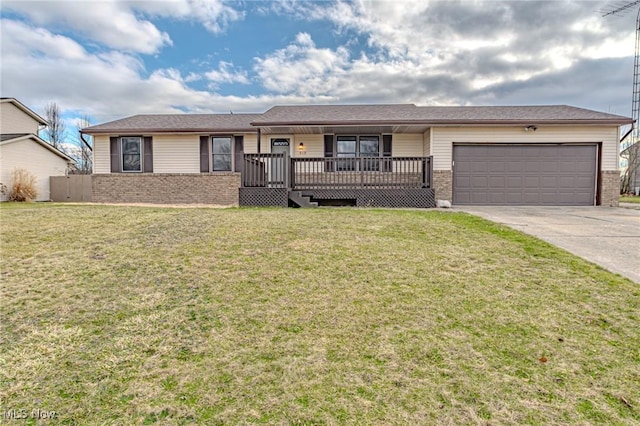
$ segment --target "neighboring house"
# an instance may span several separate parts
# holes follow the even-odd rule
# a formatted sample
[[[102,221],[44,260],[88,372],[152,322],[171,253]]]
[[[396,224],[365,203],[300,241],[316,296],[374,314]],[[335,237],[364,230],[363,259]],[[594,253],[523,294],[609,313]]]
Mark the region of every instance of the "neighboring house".
[[[447,200],[455,204],[518,205],[617,205],[619,192],[618,147],[619,126],[633,123],[631,118],[568,106],[481,107],[420,107],[413,105],[315,105],[311,106],[276,106],[262,114],[139,115],[87,128],[82,131],[94,137],[94,159],[93,200],[102,202],[209,203],[232,205],[307,205],[310,199],[321,204],[352,204],[362,206],[432,207],[436,200]]]
[[[50,176],[64,176],[69,166],[73,163],[72,159],[37,136],[40,129],[47,125],[46,121],[14,98],[0,98],[0,182],[8,187],[11,183],[12,171],[17,168],[24,168],[36,177],[38,193],[37,201],[46,201],[50,200],[49,183]],[[0,200],[6,200],[6,194],[0,194]]]

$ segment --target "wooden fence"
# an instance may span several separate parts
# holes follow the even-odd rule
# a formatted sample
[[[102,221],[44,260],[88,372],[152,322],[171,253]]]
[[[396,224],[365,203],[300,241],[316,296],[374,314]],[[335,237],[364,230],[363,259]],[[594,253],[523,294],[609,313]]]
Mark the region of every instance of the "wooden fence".
[[[92,201],[92,175],[70,175],[68,176],[54,176],[50,177],[50,195],[51,201],[58,202],[88,202]]]

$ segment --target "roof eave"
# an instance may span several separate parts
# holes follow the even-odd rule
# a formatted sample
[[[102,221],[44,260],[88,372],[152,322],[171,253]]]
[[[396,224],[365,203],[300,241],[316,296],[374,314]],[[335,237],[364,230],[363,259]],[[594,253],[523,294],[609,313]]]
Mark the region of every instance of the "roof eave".
[[[617,119],[550,119],[539,120],[534,118],[532,119],[521,119],[507,120],[503,119],[487,120],[465,120],[461,119],[441,120],[351,120],[325,121],[289,121],[267,122],[252,122],[252,126],[261,127],[326,126],[362,126],[393,125],[411,125],[422,126],[427,125],[431,126],[440,125],[509,125],[507,126],[538,124],[539,125],[567,125],[571,124],[576,125],[618,125],[632,124],[634,120],[625,118]]]
[[[197,134],[200,133],[256,133],[258,129],[251,127],[253,128],[225,128],[215,129],[209,128],[205,129],[201,128],[189,129],[164,129],[142,128],[120,129],[91,129],[89,128],[80,130],[82,134],[93,135],[118,134],[164,134],[187,133]]]

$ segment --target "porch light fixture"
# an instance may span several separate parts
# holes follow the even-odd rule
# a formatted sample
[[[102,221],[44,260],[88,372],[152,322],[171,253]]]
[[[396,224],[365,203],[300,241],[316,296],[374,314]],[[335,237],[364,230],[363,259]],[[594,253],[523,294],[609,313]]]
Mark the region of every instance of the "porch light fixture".
[[[537,130],[537,126],[533,125],[529,125],[530,126],[526,126],[524,129],[526,132],[533,131],[535,132]]]
[[[300,142],[298,146],[298,150],[302,151],[304,150],[304,146],[303,142]]]

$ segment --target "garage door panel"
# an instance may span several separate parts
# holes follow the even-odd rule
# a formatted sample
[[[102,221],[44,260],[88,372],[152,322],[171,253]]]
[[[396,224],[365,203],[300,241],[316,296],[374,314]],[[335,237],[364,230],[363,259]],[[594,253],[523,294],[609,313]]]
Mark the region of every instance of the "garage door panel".
[[[506,176],[505,181],[505,188],[522,188],[523,184],[523,181],[524,177],[522,176],[514,176],[510,175],[512,176]]]
[[[575,164],[575,169],[576,173],[580,174],[585,173],[585,174],[591,171],[594,165],[589,162],[583,161],[581,161],[573,164]]]
[[[479,176],[476,178],[472,179],[471,187],[474,189],[484,189],[488,188],[488,176]]]
[[[505,200],[505,204],[522,204],[523,194],[520,192],[507,192]]]
[[[524,172],[531,173],[535,173],[537,174],[540,170],[540,165],[539,161],[528,160],[524,165],[524,169],[523,167]]]
[[[504,176],[490,176],[488,180],[488,184],[490,188],[499,187],[503,187],[507,184],[505,183],[506,177]]]
[[[543,176],[539,178],[539,183],[538,187],[544,190],[545,189],[554,188],[554,189],[560,186],[560,177],[554,176]]]
[[[539,176],[525,176],[523,179],[523,183],[522,187],[525,189],[529,189],[533,188],[534,189],[539,188],[541,184],[540,180],[541,180]]]
[[[543,173],[556,173],[560,172],[559,167],[559,162],[555,161],[541,161],[540,164],[540,171]]]
[[[454,165],[453,200],[455,204],[505,204],[524,205],[528,204],[559,205],[594,205],[597,148],[596,144],[588,145],[499,145],[453,145]]]
[[[493,173],[504,173],[506,168],[506,164],[508,164],[504,161],[496,161],[496,159],[494,159],[488,162],[488,172]]]
[[[574,176],[574,187],[585,188],[586,188],[593,184],[593,182],[587,177],[576,176],[575,178]],[[589,191],[592,192],[594,191]]]
[[[477,161],[472,164],[472,171],[477,172],[484,173],[488,172],[488,164],[486,161],[480,162]]]
[[[487,195],[489,196],[489,200],[494,204],[504,204],[506,199],[506,195],[503,193],[499,193],[491,192]]]

